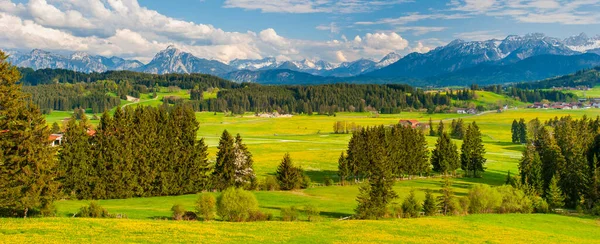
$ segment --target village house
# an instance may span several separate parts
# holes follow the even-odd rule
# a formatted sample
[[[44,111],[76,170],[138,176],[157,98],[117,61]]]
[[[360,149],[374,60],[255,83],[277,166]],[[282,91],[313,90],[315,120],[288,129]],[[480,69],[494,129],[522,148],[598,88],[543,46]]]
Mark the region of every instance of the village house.
[[[429,129],[429,124],[423,123],[418,122],[420,121],[414,120],[400,120],[399,123],[401,125],[407,127],[423,129]]]

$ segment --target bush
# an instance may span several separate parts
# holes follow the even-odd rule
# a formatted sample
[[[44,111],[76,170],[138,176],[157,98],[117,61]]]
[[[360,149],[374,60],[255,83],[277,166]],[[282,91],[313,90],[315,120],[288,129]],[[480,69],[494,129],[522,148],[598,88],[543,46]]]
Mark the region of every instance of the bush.
[[[246,221],[250,217],[250,213],[258,211],[258,202],[253,194],[242,189],[228,188],[218,197],[217,202],[217,211],[219,215],[222,219],[226,221],[239,222]]]
[[[57,215],[57,210],[54,204],[44,204],[40,210],[41,215],[44,217],[56,217]]]
[[[298,220],[298,218],[299,214],[297,208],[294,206],[292,206],[288,208],[282,208],[281,211],[281,216],[283,221],[294,221]]]
[[[532,200],[533,208],[534,212],[539,213],[549,213],[550,209],[549,210],[549,205],[546,201],[546,200],[541,197],[537,196]]]
[[[459,199],[459,203],[462,214],[467,215],[469,211],[470,205],[470,199],[467,197],[462,197],[460,198]]]
[[[248,221],[263,221],[272,220],[272,218],[273,218],[271,213],[266,214],[260,211],[256,210],[257,211],[251,211],[248,218]]]
[[[200,217],[202,217],[204,221],[209,221],[214,219],[216,214],[216,201],[215,197],[211,194],[205,193],[207,194],[201,194],[198,199],[196,203],[196,211]]]
[[[100,206],[97,202],[93,201],[91,201],[89,206],[85,206],[81,207],[79,212],[77,215],[78,217],[93,218],[107,218],[111,217],[108,211]]]
[[[185,209],[182,205],[178,204],[174,205],[173,205],[171,209],[172,213],[172,216],[173,220],[182,220],[184,215],[186,214],[186,210]]]
[[[416,198],[414,190],[411,190],[409,194],[405,199],[402,205],[402,209],[405,215],[405,217],[410,218],[415,218],[419,216],[419,213],[421,209],[421,206],[418,202]]]
[[[270,176],[266,176],[262,181],[260,185],[260,190],[270,191],[274,191],[279,190],[279,183],[276,177],[274,176],[268,175]]]
[[[324,181],[324,185],[326,186],[330,186],[334,184],[334,182],[329,176],[325,176]]]
[[[189,221],[193,221],[198,220],[198,218],[197,214],[191,211],[186,211],[182,217],[183,220]]]
[[[404,215],[404,213],[401,205],[397,203],[393,203],[391,207],[391,213],[394,218],[402,218]]]
[[[312,222],[317,221],[319,220],[320,212],[314,205],[307,205],[304,207],[304,211],[307,217],[307,221]]]
[[[311,183],[311,180],[309,176],[304,173],[304,171],[302,171],[302,180],[300,186],[302,189],[306,189],[310,187]]]
[[[502,200],[498,210],[499,213],[531,213],[533,209],[532,206],[532,202],[528,196],[521,190],[520,190],[508,185],[504,185],[497,188],[498,193],[501,195]]]
[[[600,203],[596,203],[594,207],[591,210],[591,214],[595,216],[600,216]]]
[[[502,198],[499,193],[488,185],[479,184],[472,187],[469,191],[468,196],[470,204],[469,207],[469,212],[473,214],[486,213],[492,213],[495,209],[499,207],[502,202]]]

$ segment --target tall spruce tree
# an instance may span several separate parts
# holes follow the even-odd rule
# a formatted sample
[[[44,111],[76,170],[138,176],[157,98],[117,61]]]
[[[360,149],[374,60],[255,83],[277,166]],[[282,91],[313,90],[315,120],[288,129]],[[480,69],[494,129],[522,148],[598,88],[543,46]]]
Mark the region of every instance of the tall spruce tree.
[[[436,136],[436,135],[433,124],[431,117],[430,116],[429,123],[429,136]]]
[[[542,162],[538,153],[533,145],[529,144],[526,149],[520,162],[519,163],[519,169],[521,177],[521,184],[529,186],[535,191],[535,193],[540,195],[543,194],[543,187],[542,166]]]
[[[90,199],[93,197],[92,190],[94,173],[92,153],[88,135],[84,123],[76,121],[74,114],[67,123],[62,141],[62,148],[59,153],[59,168],[61,172],[61,176],[64,190],[67,194],[73,194],[80,199]]]
[[[526,124],[524,119],[522,117],[519,121],[519,126],[518,124],[519,130],[519,139],[520,143],[527,143],[527,124]]]
[[[445,131],[444,124],[442,120],[440,120],[437,130],[437,134],[438,136],[444,133]]]
[[[460,160],[456,144],[452,142],[449,135],[444,131],[439,137],[436,143],[435,149],[432,152],[431,158],[431,162],[434,171],[444,174],[454,173],[460,166]]]
[[[467,129],[465,138],[461,147],[461,167],[469,176],[476,177],[481,177],[480,173],[485,171],[485,166],[486,158],[484,157],[485,153],[485,149],[482,142],[481,133],[478,126],[474,121]]]
[[[300,188],[301,184],[302,177],[301,172],[294,166],[289,153],[286,153],[282,161],[277,169],[276,176],[282,190],[291,190]]]
[[[550,182],[548,189],[546,193],[546,199],[550,207],[550,208],[555,209],[563,207],[565,198],[562,191],[558,185],[559,180],[557,176],[554,176]]]
[[[21,86],[17,84],[20,78],[18,70],[7,61],[7,55],[0,50],[0,207],[9,210],[12,214],[27,217],[29,210],[39,210],[47,214],[59,193],[59,184],[56,180],[57,173],[56,149],[52,148],[49,141],[50,131],[39,109],[25,97],[21,90]]]
[[[219,143],[216,162],[213,174],[213,185],[216,189],[220,190],[224,190],[231,186],[235,186],[235,154],[234,139],[226,129],[222,134]]]
[[[513,120],[511,129],[512,139],[512,143],[513,143],[517,144],[520,143],[520,138],[519,133],[520,135],[520,129],[519,124],[516,119],[514,120]]]

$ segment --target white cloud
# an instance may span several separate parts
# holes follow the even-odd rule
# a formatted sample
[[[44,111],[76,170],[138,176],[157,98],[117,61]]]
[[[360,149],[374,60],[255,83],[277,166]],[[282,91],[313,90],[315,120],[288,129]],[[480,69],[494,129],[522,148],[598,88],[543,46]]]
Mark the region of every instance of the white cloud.
[[[340,32],[340,28],[338,27],[336,23],[333,22],[327,25],[320,25],[314,28],[318,29],[316,30],[328,31],[333,34],[336,34]]]
[[[424,45],[421,41],[417,42],[417,45],[411,48],[411,52],[425,53],[429,52],[432,48]]]
[[[411,1],[409,0],[226,0],[223,7],[230,8],[240,8],[248,10],[259,10],[268,13],[347,13],[370,12],[387,6]]]
[[[448,29],[447,27],[438,27],[420,26],[402,26],[395,28],[396,31],[401,32],[411,31],[414,35],[418,36],[426,34],[432,32],[439,32]]]
[[[337,51],[336,54],[337,61],[341,63],[342,62],[346,62],[348,61],[343,52],[341,51]]]
[[[338,40],[322,41],[315,41],[287,38],[278,34],[275,29],[269,28],[256,33],[250,31],[244,32],[228,32],[210,25],[195,23],[176,19],[163,15],[156,11],[140,6],[136,0],[108,0],[104,1],[92,0],[31,0],[25,4],[16,4],[8,0],[0,0],[0,47],[30,49],[37,48],[55,51],[80,51],[108,56],[113,55],[138,59],[144,62],[150,61],[157,52],[172,44],[199,57],[219,60],[225,62],[238,58],[243,59],[252,59],[273,56],[281,60],[320,59],[332,62],[340,62],[362,58],[379,59],[391,51],[409,51],[409,42],[396,32],[379,32],[367,33],[350,39],[340,36]],[[334,35],[338,27],[333,23],[327,27]],[[359,4],[363,2],[350,0],[345,4]]]
[[[507,35],[497,30],[486,30],[484,31],[478,31],[468,32],[458,33],[453,36],[460,39],[463,39],[469,41],[482,41],[494,39],[504,39]]]
[[[596,7],[600,6],[600,1],[596,0],[563,0],[559,1],[555,0],[452,0],[450,4],[452,11],[456,11],[473,14],[479,14],[491,16],[504,17],[512,18],[520,22],[531,23],[553,23],[570,25],[600,24],[600,14],[596,11],[588,11],[589,7]]]

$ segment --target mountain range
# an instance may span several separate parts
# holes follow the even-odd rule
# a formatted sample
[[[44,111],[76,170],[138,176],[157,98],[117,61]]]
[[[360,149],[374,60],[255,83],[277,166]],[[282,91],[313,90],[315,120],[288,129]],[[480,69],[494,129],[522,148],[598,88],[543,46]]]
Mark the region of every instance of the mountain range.
[[[410,83],[414,85],[459,85],[516,82],[542,79],[565,74],[600,65],[600,36],[589,37],[584,33],[564,39],[553,38],[537,33],[520,36],[511,35],[501,40],[471,41],[456,40],[425,53],[412,53],[402,57],[395,53],[390,53],[378,61],[366,59],[334,64],[321,60],[281,61],[271,57],[260,59],[235,59],[227,64],[219,61],[200,58],[171,46],[159,52],[147,65],[135,60],[127,60],[116,57],[109,58],[78,52],[67,55],[61,55],[37,49],[27,53],[8,49],[10,56],[9,61],[18,66],[36,69],[49,68],[59,68],[85,72],[101,72],[111,70],[128,70],[158,74],[173,73],[205,73],[240,82],[255,82],[267,84],[313,84],[342,82],[365,83]]]

